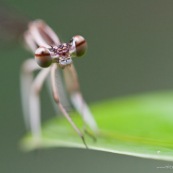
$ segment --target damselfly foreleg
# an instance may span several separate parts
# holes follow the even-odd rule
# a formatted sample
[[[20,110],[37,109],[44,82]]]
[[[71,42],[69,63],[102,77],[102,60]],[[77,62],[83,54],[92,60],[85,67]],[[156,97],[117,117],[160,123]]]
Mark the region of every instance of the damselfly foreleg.
[[[71,125],[73,128],[78,134],[81,138],[86,147],[87,147],[84,136],[83,135],[83,134],[80,130],[72,120],[70,116],[65,109],[61,103],[60,99],[59,98],[58,87],[56,85],[56,81],[55,76],[56,78],[55,74],[57,69],[57,64],[53,64],[51,67],[51,80],[53,95],[53,97],[57,105],[61,112],[65,117]]]
[[[40,105],[39,94],[42,87],[43,83],[47,76],[50,70],[50,68],[45,69],[41,69],[41,70],[34,79],[33,76],[33,72],[40,69],[40,67],[35,63],[34,59],[30,59],[25,61],[22,67],[21,76],[21,88],[22,94],[21,92],[22,98],[22,102],[24,114],[25,122],[28,128],[31,132],[36,139],[37,137],[37,139],[41,137],[41,129],[40,110]]]
[[[79,113],[82,117],[84,122],[84,125],[88,125],[93,131],[97,133],[98,129],[97,125],[89,108],[88,107],[88,106],[83,98],[82,93],[81,93],[79,84],[78,79],[77,73],[75,69],[73,64],[71,64],[71,65],[64,69],[64,72],[65,80],[68,92],[69,92],[71,101],[74,107]]]

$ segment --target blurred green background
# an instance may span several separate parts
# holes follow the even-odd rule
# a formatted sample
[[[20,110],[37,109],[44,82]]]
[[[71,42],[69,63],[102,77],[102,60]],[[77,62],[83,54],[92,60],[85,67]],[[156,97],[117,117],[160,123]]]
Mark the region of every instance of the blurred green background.
[[[22,14],[28,16],[32,19],[36,19],[40,18],[44,20],[59,34],[60,38],[66,41],[70,40],[73,35],[78,34],[84,35],[88,42],[89,48],[87,53],[84,58],[74,60],[74,63],[78,71],[81,86],[84,96],[89,103],[102,101],[111,98],[151,91],[173,89],[173,9],[173,1],[169,0],[140,0],[142,1],[134,0],[129,1],[117,0],[111,0],[103,1],[95,0],[91,1],[73,0],[47,0],[29,0],[6,0],[5,3],[18,11],[18,14]],[[20,99],[19,80],[20,66],[25,59],[32,56],[29,52],[25,51],[20,44],[9,43],[9,45],[1,42],[0,53],[1,54],[0,83],[0,172],[5,173],[13,172],[14,173],[28,173],[33,172],[42,173],[53,172],[69,173],[67,172],[76,173],[81,172],[85,173],[92,172],[96,173],[131,172],[171,172],[167,169],[158,169],[159,166],[173,165],[173,163],[143,159],[121,155],[88,150],[58,148],[42,150],[28,153],[21,152],[19,148],[19,142],[25,131],[22,115]],[[47,101],[48,93],[42,92],[42,102],[44,109],[42,108],[43,119],[47,119],[55,115],[51,103]]]

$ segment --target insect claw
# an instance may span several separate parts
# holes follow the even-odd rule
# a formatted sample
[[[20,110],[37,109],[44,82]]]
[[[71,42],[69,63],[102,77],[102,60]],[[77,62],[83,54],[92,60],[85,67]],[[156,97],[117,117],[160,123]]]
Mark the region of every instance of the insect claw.
[[[88,149],[89,149],[86,143],[85,139],[83,135],[81,135],[81,138],[87,150]]]

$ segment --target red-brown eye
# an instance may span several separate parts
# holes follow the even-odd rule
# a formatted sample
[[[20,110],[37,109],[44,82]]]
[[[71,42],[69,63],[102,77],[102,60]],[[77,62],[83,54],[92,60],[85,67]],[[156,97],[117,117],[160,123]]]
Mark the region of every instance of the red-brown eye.
[[[76,48],[76,56],[79,57],[85,54],[85,53],[87,49],[87,43],[85,39],[83,39],[85,38],[79,35],[77,35],[72,38],[75,42]]]
[[[43,47],[41,47],[37,49],[35,53],[35,59],[38,65],[44,68],[49,67],[50,66],[52,62],[52,57],[51,59],[50,53],[48,49]]]

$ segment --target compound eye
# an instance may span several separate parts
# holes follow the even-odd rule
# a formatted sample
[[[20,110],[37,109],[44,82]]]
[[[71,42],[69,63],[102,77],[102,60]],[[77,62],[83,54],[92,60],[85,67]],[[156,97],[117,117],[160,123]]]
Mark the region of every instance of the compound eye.
[[[44,47],[40,47],[36,50],[35,55],[35,59],[37,63],[39,66],[44,68],[49,67],[52,63],[52,59],[50,53],[48,49]]]
[[[85,53],[87,49],[87,43],[85,39],[83,39],[85,38],[79,35],[77,35],[73,37],[72,40],[75,41],[76,51],[76,56],[79,57],[85,54]]]

